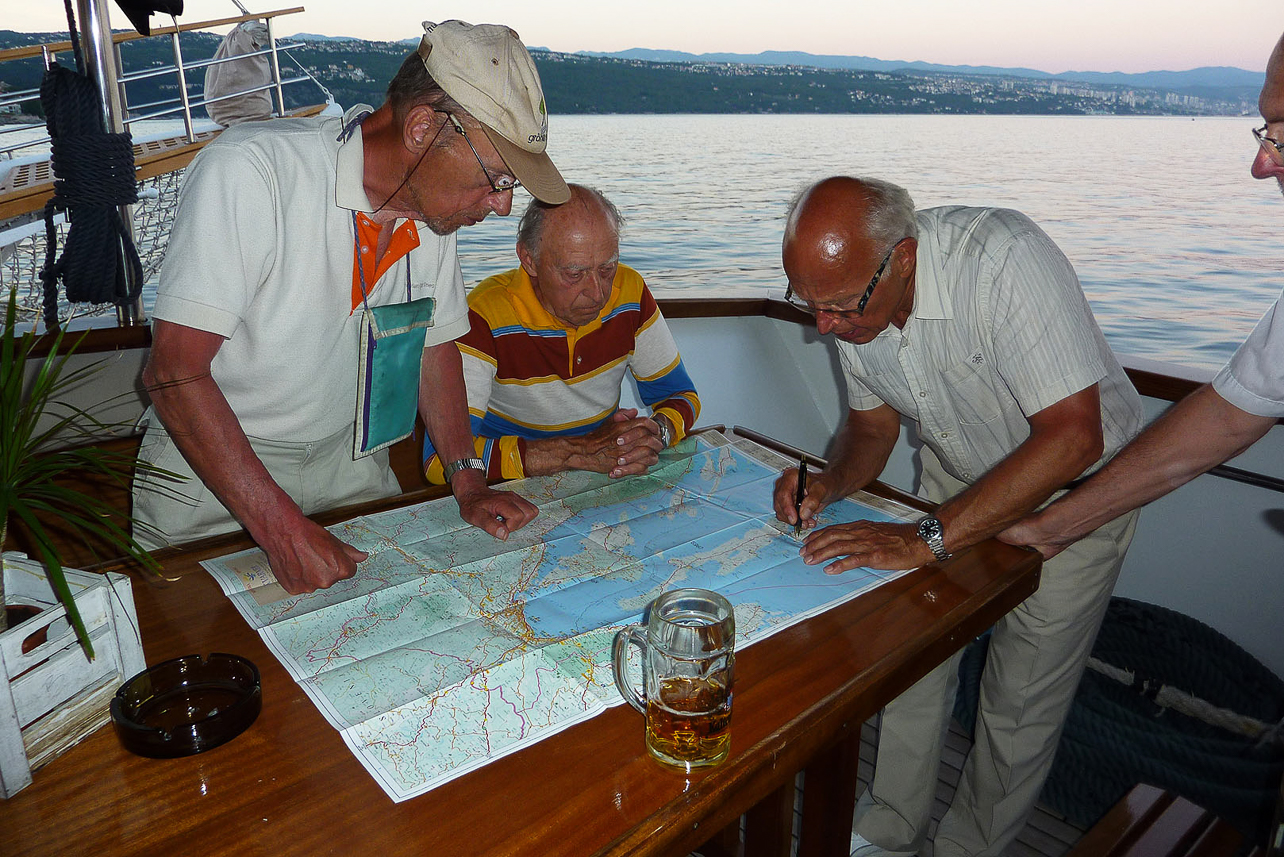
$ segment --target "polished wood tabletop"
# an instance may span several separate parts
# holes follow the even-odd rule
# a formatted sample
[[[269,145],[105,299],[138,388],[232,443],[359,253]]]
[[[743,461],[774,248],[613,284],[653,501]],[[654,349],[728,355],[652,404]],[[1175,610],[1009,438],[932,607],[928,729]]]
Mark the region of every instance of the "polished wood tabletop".
[[[224,746],[187,758],[156,761],[124,751],[109,725],[33,774],[34,783],[0,805],[0,852],[11,857],[28,854],[375,855],[682,855],[748,814],[746,854],[788,854],[795,773],[807,769],[803,853],[847,855],[860,725],[879,708],[1033,592],[1038,583],[1038,554],[988,541],[943,563],[924,567],[737,653],[731,755],[720,767],[689,776],[665,768],[646,756],[641,715],[623,705],[400,805],[390,800],[198,562],[250,546],[243,537],[229,535],[161,556],[169,581],[134,576],[134,592],[148,664],[191,653],[230,652],[250,658],[262,672],[263,713],[245,733]],[[382,508],[425,499],[420,492],[378,504]]]

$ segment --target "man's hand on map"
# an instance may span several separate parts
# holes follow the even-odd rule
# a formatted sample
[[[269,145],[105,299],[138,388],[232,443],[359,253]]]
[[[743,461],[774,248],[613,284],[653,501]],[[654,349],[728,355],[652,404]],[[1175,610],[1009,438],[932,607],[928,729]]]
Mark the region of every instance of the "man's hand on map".
[[[329,587],[338,581],[352,577],[356,573],[358,563],[366,559],[367,553],[343,542],[319,525],[301,516],[298,522],[284,530],[280,536],[273,538],[255,538],[268,557],[271,569],[279,584],[290,594],[299,594]]]
[[[620,409],[594,431],[580,436],[567,436],[528,441],[524,461],[527,475],[545,475],[571,470],[584,470],[608,474],[615,478],[644,473],[658,462],[662,446],[659,427],[651,418],[639,417],[637,409]]]
[[[916,523],[855,522],[833,525],[816,531],[808,535],[800,552],[805,562],[813,565],[839,557],[823,569],[826,574],[839,574],[852,569],[864,567],[887,570],[899,570],[916,568],[933,561],[935,557],[925,541],[918,536]]]
[[[815,516],[827,505],[830,490],[824,479],[824,473],[809,480],[805,489],[805,496],[799,510],[801,514],[795,515],[795,501],[798,482],[798,470],[794,468],[787,468],[776,481],[773,493],[773,504],[777,519],[792,525],[797,524],[800,518],[803,529],[809,529],[816,526]]]
[[[459,506],[461,519],[484,530],[495,538],[505,540],[510,533],[523,527],[538,515],[538,509],[523,497],[512,492],[494,490],[487,485],[482,471],[467,469],[459,471],[451,480],[451,487]]]

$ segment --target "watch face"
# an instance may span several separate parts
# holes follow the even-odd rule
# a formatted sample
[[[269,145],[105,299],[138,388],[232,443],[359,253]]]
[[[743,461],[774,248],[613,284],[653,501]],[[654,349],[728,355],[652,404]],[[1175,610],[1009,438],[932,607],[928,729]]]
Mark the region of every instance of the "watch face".
[[[934,517],[928,517],[920,521],[918,527],[918,531],[921,537],[928,539],[942,536],[942,527],[939,520]]]

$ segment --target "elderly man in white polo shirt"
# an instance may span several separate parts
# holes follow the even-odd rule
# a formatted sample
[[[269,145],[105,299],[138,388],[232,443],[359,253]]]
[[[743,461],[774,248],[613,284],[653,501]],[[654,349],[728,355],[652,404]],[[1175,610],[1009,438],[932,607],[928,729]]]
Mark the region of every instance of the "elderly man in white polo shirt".
[[[508,215],[517,183],[545,202],[565,202],[569,190],[545,152],[547,119],[538,73],[517,35],[505,26],[425,23],[425,35],[389,85],[387,101],[376,110],[356,105],[343,116],[246,123],[229,129],[197,156],[185,180],[155,305],[152,355],[143,375],[153,403],[141,457],[195,479],[175,490],[144,476],[135,480],[135,516],[164,535],[164,540],[143,538],[152,548],[244,527],[267,555],[276,578],[290,592],[311,591],[352,575],[365,555],[305,517],[315,511],[399,492],[386,455],[366,433],[413,424],[416,405],[436,446],[453,466],[451,484],[463,518],[502,539],[534,517],[535,509],[520,497],[488,488],[474,458],[458,349],[452,341],[470,327],[454,232],[491,214]],[[375,335],[397,324],[379,312],[403,305],[410,339],[401,339],[405,372],[381,362],[393,350]]]
[[[847,379],[849,409],[826,470],[809,482],[799,515],[795,513],[796,474],[789,470],[776,484],[774,503],[780,519],[814,527],[814,514],[830,500],[860,489],[879,475],[899,434],[902,417],[914,422],[922,447],[921,491],[941,506],[915,524],[858,522],[812,531],[801,549],[804,559],[833,574],[859,567],[905,569],[939,561],[999,532],[1071,482],[1102,466],[1141,426],[1140,400],[1096,326],[1073,269],[1049,237],[1021,213],[1002,209],[947,207],[917,211],[904,189],[879,180],[836,177],[807,188],[789,211],[782,249],[791,302],[816,316],[818,332],[835,335]],[[1022,826],[1048,772],[1064,720],[1133,532],[1134,517],[1129,515],[1101,528],[1044,567],[1039,589],[995,627],[982,680],[976,739],[954,799],[933,840],[936,857],[1000,854]],[[874,781],[858,803],[853,855],[913,855],[926,840],[944,734],[957,684],[957,655],[890,704],[884,712]]]

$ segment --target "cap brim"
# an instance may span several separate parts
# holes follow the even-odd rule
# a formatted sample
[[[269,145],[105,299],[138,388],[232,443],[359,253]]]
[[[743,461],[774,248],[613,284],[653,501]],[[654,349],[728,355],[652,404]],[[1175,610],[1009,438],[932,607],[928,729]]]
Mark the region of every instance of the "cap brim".
[[[484,124],[479,123],[489,139],[516,179],[539,201],[552,205],[566,203],[570,198],[570,191],[563,178],[546,153],[531,153],[517,146]]]

